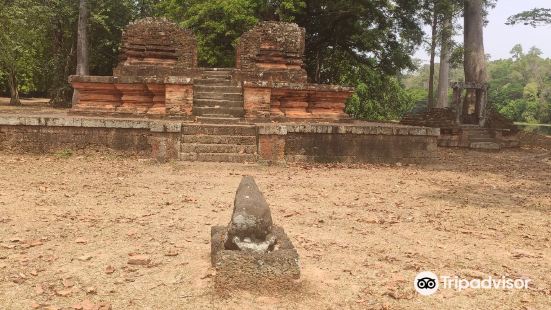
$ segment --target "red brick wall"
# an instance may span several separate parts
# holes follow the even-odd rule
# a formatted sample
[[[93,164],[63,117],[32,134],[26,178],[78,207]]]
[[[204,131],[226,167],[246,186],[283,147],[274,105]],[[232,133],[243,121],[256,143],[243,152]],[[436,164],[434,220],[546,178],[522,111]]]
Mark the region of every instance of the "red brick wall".
[[[258,153],[261,159],[267,161],[276,163],[285,161],[285,135],[259,135],[258,142]]]
[[[271,92],[271,88],[262,88],[244,87],[243,92],[244,103],[245,117],[253,119],[262,118],[269,118],[270,116]]]
[[[165,97],[167,114],[172,115],[179,115],[190,116],[192,115],[193,101],[193,85],[189,84],[188,85],[178,84],[167,84]]]

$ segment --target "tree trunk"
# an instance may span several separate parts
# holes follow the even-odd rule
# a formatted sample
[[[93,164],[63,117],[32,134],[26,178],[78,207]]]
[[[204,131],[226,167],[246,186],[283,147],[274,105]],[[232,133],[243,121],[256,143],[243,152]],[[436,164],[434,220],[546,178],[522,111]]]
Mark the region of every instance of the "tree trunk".
[[[76,75],[89,75],[89,68],[88,45],[88,33],[87,29],[89,16],[89,9],[88,5],[87,0],[80,0],[79,11],[78,29],[77,42],[77,64]],[[73,93],[73,99],[72,101],[74,105],[78,100],[78,91],[75,90]]]
[[[483,0],[465,0],[464,21],[464,61],[465,83],[486,83],[487,79],[483,35],[484,18],[483,17]],[[464,113],[473,113],[476,109],[476,91],[472,90],[467,92],[465,99],[464,108]]]
[[[465,0],[464,48],[465,48],[464,61],[465,78],[466,82],[481,83],[485,83],[487,79],[486,74],[485,57],[483,35],[483,27],[484,23],[483,14],[483,0]]]
[[[21,105],[21,102],[19,97],[18,84],[17,76],[15,70],[9,70],[8,77],[8,84],[10,92],[10,97],[11,97],[10,101],[10,105],[17,106]]]
[[[449,107],[448,97],[449,77],[449,72],[450,66],[449,62],[450,58],[451,43],[452,29],[452,21],[453,17],[451,13],[446,15],[443,21],[442,28],[440,59],[439,77],[438,81],[436,108],[444,108]]]
[[[436,12],[436,8],[433,13],[433,19],[431,27],[432,29],[432,33],[430,51],[430,67],[429,78],[428,101],[428,108],[434,108],[434,85],[435,63],[435,57],[437,41],[437,26],[438,20]]]
[[[77,46],[77,75],[89,75],[89,68],[88,45],[88,33],[87,29],[89,16],[89,9],[88,5],[87,0],[80,0],[79,13],[78,29]]]

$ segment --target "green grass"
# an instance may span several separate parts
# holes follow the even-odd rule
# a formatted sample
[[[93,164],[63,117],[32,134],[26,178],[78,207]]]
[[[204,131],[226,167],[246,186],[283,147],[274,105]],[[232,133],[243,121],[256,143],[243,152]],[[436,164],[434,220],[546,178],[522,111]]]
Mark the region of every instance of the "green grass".
[[[69,158],[73,156],[74,152],[70,149],[63,149],[54,153],[54,156],[58,158]]]

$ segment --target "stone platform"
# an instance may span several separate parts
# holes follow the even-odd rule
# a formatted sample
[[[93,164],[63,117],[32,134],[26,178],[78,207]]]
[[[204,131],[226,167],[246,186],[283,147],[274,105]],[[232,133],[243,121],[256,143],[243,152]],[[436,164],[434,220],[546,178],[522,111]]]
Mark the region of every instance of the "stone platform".
[[[287,289],[292,289],[294,281],[300,278],[299,256],[292,243],[282,228],[277,226],[273,226],[273,234],[278,241],[275,250],[265,253],[261,253],[225,250],[224,247],[224,239],[227,227],[223,226],[214,226],[211,230],[211,261],[213,266],[216,270],[215,283],[215,289],[218,291],[230,291],[236,289],[256,291],[263,290],[267,292],[279,291]]]
[[[485,127],[478,124],[464,124],[459,120],[461,119],[453,109],[447,108],[434,108],[419,112],[407,114],[400,123],[405,125],[431,127],[432,128],[440,128],[441,135],[438,139],[438,146],[445,147],[458,147],[489,151],[498,151],[504,148],[513,148],[521,146],[517,135],[518,131],[514,123],[495,111],[491,110],[486,113],[487,120]]]
[[[57,111],[47,110],[42,113],[38,109],[28,113],[11,110],[3,112],[0,108],[0,151],[48,153],[64,149],[77,150],[95,148],[108,148],[127,153],[155,158],[161,161],[176,160],[222,162],[261,162],[274,163],[297,162],[329,162],[368,163],[416,162],[435,157],[439,129],[392,124],[363,122],[333,123],[326,122],[286,123],[250,123],[242,122],[235,124],[208,124],[191,121],[164,119],[79,116]]]

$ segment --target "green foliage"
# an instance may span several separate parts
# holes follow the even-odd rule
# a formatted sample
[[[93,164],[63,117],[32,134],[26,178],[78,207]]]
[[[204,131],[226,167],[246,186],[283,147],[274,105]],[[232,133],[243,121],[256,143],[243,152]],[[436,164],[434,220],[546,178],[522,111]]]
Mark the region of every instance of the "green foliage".
[[[235,48],[237,40],[241,34],[253,26],[259,21],[255,14],[258,9],[258,4],[248,0],[195,0],[190,6],[184,14],[183,26],[194,30],[198,40],[199,50],[199,60],[202,66],[232,66],[235,62]]]
[[[360,74],[361,77],[356,85],[356,92],[347,103],[347,113],[356,118],[366,119],[379,121],[394,120],[398,120],[406,113],[410,111],[418,100],[419,97],[415,98],[412,94],[407,92],[396,77],[381,75],[378,71],[366,70]]]
[[[145,5],[139,6],[135,6],[135,0],[121,0],[117,1],[95,0],[91,0],[90,4],[91,8],[90,27],[90,58],[90,73],[96,75],[111,75],[113,68],[117,65],[118,59],[118,51],[120,47],[122,32],[125,26],[139,15],[156,10],[151,1],[140,1]]]
[[[547,8],[536,8],[531,10],[522,12],[509,17],[506,23],[508,25],[513,25],[521,23],[521,24],[528,25],[535,27],[551,24],[551,9]]]
[[[199,61],[201,66],[215,66],[226,67],[233,66],[235,62],[235,49],[237,41],[242,34],[263,19],[278,18],[285,21],[291,21],[295,19],[294,15],[301,11],[305,6],[304,1],[298,0],[261,1],[247,0],[193,0],[189,1],[177,0],[164,0],[159,3],[157,7],[163,14],[173,20],[180,22],[182,26],[193,30],[197,36],[199,48]]]
[[[72,93],[72,89],[67,81],[68,76],[75,73],[76,67],[76,32],[78,17],[78,1],[51,0],[47,8],[48,27],[45,30],[44,35],[48,40],[42,47],[40,60],[44,62],[39,75],[43,78],[42,87],[51,100],[51,104],[59,107],[68,106]]]
[[[422,35],[418,13],[420,6],[420,1],[399,0],[390,2],[384,1],[308,0],[306,4],[306,8],[297,15],[295,21],[300,25],[306,28],[306,57],[307,69],[314,82],[335,83],[341,79],[340,72],[346,71],[352,67],[362,66],[379,72],[384,75],[396,76],[402,69],[413,68],[413,63],[410,55],[414,52],[415,47],[421,43]],[[339,67],[342,62],[351,67]],[[341,61],[334,61],[336,55]]]
[[[426,103],[428,96],[428,90],[424,88],[415,87],[417,88],[412,88],[406,89],[406,92],[409,96],[413,102],[421,102],[425,101]]]
[[[489,83],[488,100],[490,105],[507,117],[517,122],[538,123],[551,123],[551,59],[542,59],[540,50],[534,47],[527,52],[524,51],[521,45],[515,45],[511,51],[511,58],[492,61],[488,63]],[[429,73],[428,64],[405,76],[404,83],[410,96],[417,101],[426,99],[427,84]],[[450,71],[450,81],[464,81],[464,75],[459,67]]]
[[[418,17],[421,1],[410,1],[402,0],[390,2],[382,1],[350,1],[308,0],[304,9],[296,16],[295,21],[306,29],[306,60],[307,70],[313,83],[333,83],[357,86],[356,92],[347,104],[347,111],[354,117],[373,120],[397,120],[414,105],[415,101],[406,92],[399,79],[401,70],[414,68],[414,63],[410,55],[421,42],[422,34]]]
[[[0,49],[10,51],[6,53],[0,53],[0,58],[4,59],[4,64],[9,64],[17,70],[20,91],[24,93],[36,93],[43,96],[50,96],[53,106],[67,106],[73,91],[67,81],[68,76],[76,71],[76,30],[78,18],[78,1],[50,0],[46,2],[37,0],[16,0],[7,5],[0,3],[0,19],[7,22],[0,24],[0,33],[1,39]],[[156,9],[156,0],[146,0],[142,1],[128,0],[113,1],[105,0],[90,0],[91,13],[89,34],[90,44],[90,70],[92,75],[112,75],[112,68],[116,65],[122,30],[131,21],[139,16],[152,14]],[[0,89],[6,89],[5,77],[8,71],[7,66],[0,65]]]
[[[409,72],[404,78],[403,81],[404,84],[407,89],[428,89],[429,71],[429,64],[420,65],[417,70]],[[450,71],[450,81],[460,81],[464,80],[464,72],[462,67],[453,67]],[[435,71],[439,73],[439,65],[438,62],[435,66]],[[437,87],[438,79],[435,79],[435,87]],[[426,101],[427,97],[424,98]]]
[[[15,76],[18,82],[20,90],[28,92],[36,90],[38,81],[34,73],[41,65],[38,59],[41,47],[46,42],[42,35],[44,31],[46,23],[44,16],[46,8],[41,1],[21,0],[15,0],[13,1],[0,3],[0,48],[0,76],[4,78],[4,82],[10,74]]]
[[[490,76],[489,103],[493,105],[499,111],[506,116],[516,121],[532,123],[547,123],[551,122],[551,60],[541,58],[541,51],[536,48],[532,48],[526,54],[520,45],[516,45],[511,51],[512,56],[511,59],[493,61],[489,63],[488,68]]]
[[[302,0],[266,0],[264,1],[257,1],[260,6],[260,15],[263,20],[278,20],[287,22],[291,22],[295,20],[295,16],[301,12],[302,10],[306,8],[306,3]]]

